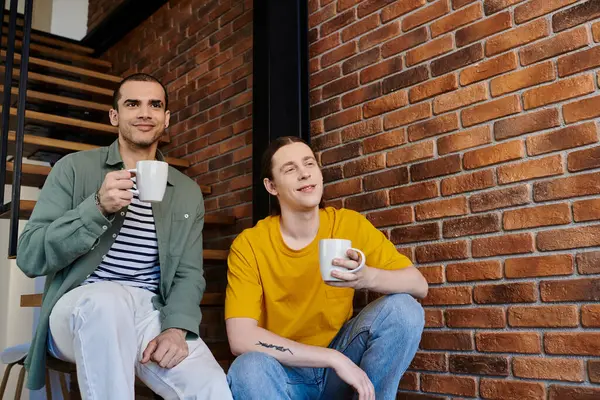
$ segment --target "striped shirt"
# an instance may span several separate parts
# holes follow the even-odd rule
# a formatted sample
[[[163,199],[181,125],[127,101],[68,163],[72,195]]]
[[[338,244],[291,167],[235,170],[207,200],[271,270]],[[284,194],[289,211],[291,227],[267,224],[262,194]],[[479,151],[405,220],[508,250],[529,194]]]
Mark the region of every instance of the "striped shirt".
[[[121,284],[149,290],[156,293],[158,289],[160,272],[157,236],[151,204],[140,201],[135,193],[126,213],[123,225],[108,253],[103,258],[102,262],[83,284],[87,284],[102,281],[113,281]],[[134,189],[137,189],[134,178]]]

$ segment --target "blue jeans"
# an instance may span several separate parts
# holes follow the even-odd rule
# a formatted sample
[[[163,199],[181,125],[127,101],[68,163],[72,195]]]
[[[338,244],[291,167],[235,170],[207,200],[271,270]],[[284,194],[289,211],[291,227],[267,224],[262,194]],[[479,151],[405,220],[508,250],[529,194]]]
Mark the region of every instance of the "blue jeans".
[[[368,305],[354,318],[344,325],[329,347],[340,351],[366,372],[374,386],[377,400],[395,400],[400,380],[416,353],[424,326],[424,312],[420,304],[408,294],[395,294],[383,297]],[[306,399],[348,399],[353,397],[355,391],[337,376],[334,370],[322,368],[298,368],[285,366],[269,355],[259,352],[248,352],[237,358],[231,366],[227,377],[234,399],[244,400],[249,399],[289,400]]]

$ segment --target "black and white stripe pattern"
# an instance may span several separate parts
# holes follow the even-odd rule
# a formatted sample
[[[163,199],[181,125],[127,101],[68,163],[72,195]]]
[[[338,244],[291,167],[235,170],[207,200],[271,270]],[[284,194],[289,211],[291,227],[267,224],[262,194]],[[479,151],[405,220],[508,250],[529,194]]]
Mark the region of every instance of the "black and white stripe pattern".
[[[151,204],[140,201],[135,194],[132,202],[129,206],[125,218],[124,223],[111,248],[95,271],[88,278],[84,284],[102,281],[113,281],[125,285],[146,289],[157,293],[160,274],[157,237]],[[136,188],[134,179],[134,190]]]

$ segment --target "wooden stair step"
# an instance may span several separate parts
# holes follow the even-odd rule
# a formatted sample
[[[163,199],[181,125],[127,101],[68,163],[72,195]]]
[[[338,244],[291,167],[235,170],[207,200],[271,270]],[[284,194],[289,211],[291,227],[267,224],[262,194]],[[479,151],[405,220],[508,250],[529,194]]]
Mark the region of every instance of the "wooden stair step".
[[[229,252],[228,250],[220,250],[204,249],[203,251],[205,260],[218,261],[226,261],[228,256]]]
[[[59,39],[43,35],[35,32],[31,32],[30,40],[34,42],[64,49],[78,52],[86,54],[92,54],[96,51],[89,47],[84,46],[64,40]],[[23,30],[16,30],[16,38],[23,39]],[[9,29],[7,25],[2,27],[2,32],[3,36],[7,36]]]
[[[209,215],[205,215],[204,223],[206,224],[215,225],[235,225],[237,219],[233,216],[226,216],[222,215],[208,214]]]
[[[55,95],[32,90],[27,90],[27,100],[35,100],[41,102],[51,102],[89,109],[107,112],[113,107],[111,105],[88,101],[81,100],[69,97]],[[11,87],[11,94],[18,96],[19,89],[16,87]],[[4,86],[0,84],[0,93],[4,91]]]
[[[26,163],[22,163],[22,169],[21,184],[24,186],[38,187],[42,187],[45,181],[51,170],[52,167],[48,166]],[[6,176],[7,176],[6,184],[12,184],[13,179],[14,163],[12,162],[7,162],[6,166],[7,166]]]
[[[87,56],[74,53],[70,51],[62,50],[38,44],[34,43],[30,43],[30,51],[39,53],[45,56],[73,62],[80,62],[85,64],[108,69],[112,68],[112,63],[107,61]],[[23,43],[19,40],[15,40],[15,49],[21,49]],[[7,46],[8,38],[3,35],[1,43],[3,47]]]
[[[95,149],[101,146],[92,145],[84,143],[68,141],[27,134],[24,134],[24,144],[47,149],[62,150],[68,152],[75,152]],[[165,157],[165,161],[174,167],[184,169],[189,167],[191,163],[187,160],[170,157]],[[16,142],[16,135],[14,131],[9,131],[8,141],[12,143]],[[206,194],[210,194],[209,190]]]
[[[47,68],[54,69],[61,72],[67,72],[76,75],[80,75],[84,77],[95,78],[95,79],[104,80],[114,83],[119,83],[122,79],[121,77],[99,72],[92,70],[52,61],[30,56],[29,61],[30,64],[41,66]],[[15,63],[20,63],[21,57],[20,53],[15,53],[14,57]],[[6,56],[6,51],[1,49],[0,54],[4,59]]]
[[[89,93],[105,96],[112,98],[114,92],[113,90],[100,87],[66,79],[58,78],[37,73],[29,71],[28,74],[28,80],[41,82],[62,87],[80,92]],[[13,69],[13,77],[20,77],[20,69]],[[0,73],[5,74],[5,66],[0,66]]]

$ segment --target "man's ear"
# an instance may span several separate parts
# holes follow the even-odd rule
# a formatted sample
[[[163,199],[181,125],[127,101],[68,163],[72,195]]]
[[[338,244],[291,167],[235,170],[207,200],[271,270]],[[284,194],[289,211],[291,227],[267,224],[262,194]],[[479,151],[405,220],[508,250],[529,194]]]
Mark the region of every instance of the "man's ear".
[[[167,129],[169,126],[170,121],[170,117],[171,115],[169,110],[168,109],[165,113],[165,127],[163,128]]]
[[[267,178],[264,178],[263,182],[266,189],[271,195],[276,196],[278,195],[278,190],[277,192],[276,186],[274,182]]]
[[[114,109],[110,109],[109,112],[109,116],[110,122],[112,126],[118,127],[119,123],[119,118],[118,111]]]

